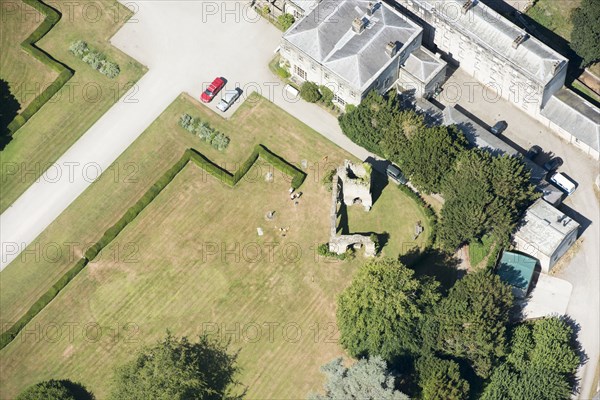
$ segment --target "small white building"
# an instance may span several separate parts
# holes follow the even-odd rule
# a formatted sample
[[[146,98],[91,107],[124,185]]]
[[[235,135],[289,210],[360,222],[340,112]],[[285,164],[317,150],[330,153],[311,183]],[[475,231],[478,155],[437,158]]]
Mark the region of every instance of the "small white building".
[[[540,261],[542,272],[549,273],[556,263],[575,242],[577,239],[580,225],[575,221],[542,199],[538,199],[527,211],[522,220],[518,229],[513,236],[513,241],[516,250],[536,258]]]

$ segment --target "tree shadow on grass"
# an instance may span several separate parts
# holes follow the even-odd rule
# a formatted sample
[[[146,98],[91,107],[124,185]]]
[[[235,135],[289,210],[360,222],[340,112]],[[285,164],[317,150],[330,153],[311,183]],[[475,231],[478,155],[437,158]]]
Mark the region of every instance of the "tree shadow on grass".
[[[11,135],[9,134],[8,127],[11,121],[16,117],[21,106],[17,100],[11,92],[7,81],[0,79],[0,150],[3,150],[12,139]]]
[[[437,249],[427,249],[422,251],[417,247],[415,247],[399,257],[399,260],[404,264],[415,271],[415,277],[425,277],[427,276],[435,278],[441,285],[442,294],[446,295],[449,289],[453,286],[456,281],[464,276],[466,272],[457,268],[461,261],[451,255]]]
[[[60,380],[60,383],[66,388],[67,388],[70,393],[75,399],[80,400],[95,400],[95,396],[89,391],[88,391],[86,387],[79,383],[68,380]]]

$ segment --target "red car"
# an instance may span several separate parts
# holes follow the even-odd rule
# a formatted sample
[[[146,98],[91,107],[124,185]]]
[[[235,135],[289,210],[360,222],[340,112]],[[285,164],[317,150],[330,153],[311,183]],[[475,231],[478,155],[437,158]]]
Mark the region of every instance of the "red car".
[[[207,89],[203,92],[201,96],[201,100],[206,103],[209,103],[219,92],[225,85],[225,81],[222,77],[218,77],[214,79],[214,80]]]

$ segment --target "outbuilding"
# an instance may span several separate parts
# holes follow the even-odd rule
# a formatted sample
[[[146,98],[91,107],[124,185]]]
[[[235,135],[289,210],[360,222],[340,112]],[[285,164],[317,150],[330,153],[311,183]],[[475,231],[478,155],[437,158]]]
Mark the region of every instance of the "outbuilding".
[[[574,244],[577,239],[580,225],[568,216],[542,199],[538,199],[527,211],[520,223],[519,227],[513,236],[513,241],[516,250],[532,256],[539,260],[541,266],[542,272],[549,273],[558,261],[570,247]]]

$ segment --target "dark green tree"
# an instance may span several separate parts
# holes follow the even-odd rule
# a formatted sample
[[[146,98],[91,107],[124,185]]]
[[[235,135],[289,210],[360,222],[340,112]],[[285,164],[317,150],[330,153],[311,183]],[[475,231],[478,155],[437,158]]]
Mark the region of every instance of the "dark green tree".
[[[354,357],[381,355],[387,361],[396,356],[418,353],[420,346],[419,332],[421,320],[425,313],[439,300],[438,285],[436,281],[420,281],[413,276],[414,272],[403,265],[399,261],[390,259],[380,259],[369,262],[361,267],[350,286],[341,294],[338,300],[337,320],[340,333],[340,343]]]
[[[519,325],[513,331],[510,343],[510,352],[507,356],[505,362],[493,374],[485,390],[482,399],[487,400],[503,399],[524,400],[549,399],[553,400],[566,399],[570,398],[572,382],[576,370],[580,362],[576,352],[576,342],[572,328],[562,319],[558,317],[549,317],[531,323],[527,322]]]
[[[313,103],[317,102],[321,99],[321,95],[318,85],[313,82],[307,81],[302,84],[300,90],[300,94],[301,98],[308,102]]]
[[[571,17],[573,28],[571,36],[571,46],[576,53],[582,58],[582,67],[586,67],[591,64],[600,60],[600,22],[600,0],[582,0],[580,6],[573,11]]]
[[[349,107],[349,111],[339,117],[340,126],[345,135],[357,144],[376,154],[385,155],[382,146],[386,132],[396,131],[397,123],[401,112],[396,97],[383,97],[375,91],[370,91],[357,107]]]
[[[473,149],[459,154],[453,169],[446,177],[443,183],[442,191],[446,201],[441,213],[441,221],[438,233],[442,245],[449,249],[453,249],[464,243],[479,239],[486,233],[491,233],[501,240],[506,240],[524,210],[537,196],[530,182],[530,172],[519,158],[504,156],[497,157],[484,150]]]
[[[295,20],[294,16],[290,14],[286,13],[284,13],[278,17],[278,21],[284,31],[286,31],[294,24]]]
[[[422,390],[422,396],[423,400],[463,400],[469,398],[469,383],[461,377],[459,366],[456,362],[439,358],[433,355],[425,355],[418,359],[416,363],[416,371],[418,375],[419,385]]]
[[[455,284],[444,299],[435,308],[432,316],[427,319],[423,329],[424,347],[429,347],[448,355],[465,359],[470,364],[477,375],[483,378],[489,378],[493,368],[506,353],[506,330],[509,320],[509,311],[513,303],[513,297],[510,288],[500,281],[497,275],[484,271],[469,274]]]
[[[333,102],[334,94],[333,92],[329,87],[322,85],[318,87],[321,94],[321,99],[327,106],[331,106],[333,105],[332,100]]]
[[[226,348],[202,336],[198,342],[191,342],[185,337],[178,339],[168,334],[165,339],[152,346],[144,348],[137,354],[135,358],[117,370],[114,387],[111,395],[112,399],[144,400],[149,399],[201,399],[206,400],[227,398],[239,398],[230,392],[236,385],[234,377],[237,372],[236,361],[236,356],[228,353]]]
[[[344,367],[342,358],[334,360],[320,368],[327,376],[327,381],[325,385],[325,395],[313,394],[309,396],[310,400],[407,400],[409,397],[395,389],[395,378],[389,372],[385,361],[379,357],[375,357],[368,359],[361,359],[348,368]]]
[[[407,139],[404,143],[400,139],[394,142],[404,144],[398,148],[398,162],[403,172],[409,176],[410,180],[418,189],[427,193],[439,193],[441,189],[441,184],[444,178],[452,169],[458,155],[466,149],[467,142],[462,133],[454,127],[439,126],[429,127],[420,126],[412,131],[408,125],[402,131]]]
[[[83,386],[81,384],[72,382],[68,380],[51,380],[47,381],[44,381],[31,386],[23,391],[17,398],[17,400],[93,400],[94,396]]]

